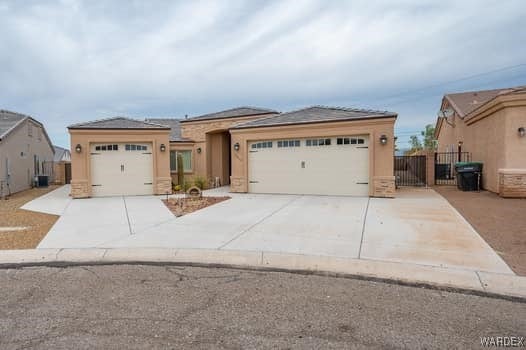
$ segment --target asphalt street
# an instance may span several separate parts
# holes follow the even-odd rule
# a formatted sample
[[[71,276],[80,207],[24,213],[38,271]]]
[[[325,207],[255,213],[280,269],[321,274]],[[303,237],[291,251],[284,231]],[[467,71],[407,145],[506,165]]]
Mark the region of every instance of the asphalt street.
[[[39,267],[0,270],[0,349],[84,349],[247,348],[310,349],[373,348],[437,348],[481,348],[481,337],[496,336],[526,336],[526,303],[368,281],[298,274],[227,269],[171,266],[117,265],[55,268]]]

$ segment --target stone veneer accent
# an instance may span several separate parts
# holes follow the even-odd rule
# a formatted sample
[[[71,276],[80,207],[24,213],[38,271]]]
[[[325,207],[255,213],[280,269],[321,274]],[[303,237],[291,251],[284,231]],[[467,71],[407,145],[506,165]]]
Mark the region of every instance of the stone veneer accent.
[[[170,195],[172,192],[172,181],[171,177],[166,178],[164,177],[160,177],[156,179],[156,188],[154,189],[155,193],[156,194],[160,195],[169,193]]]
[[[86,198],[90,197],[91,193],[89,189],[88,182],[87,180],[72,180],[71,183],[71,196],[74,198]]]
[[[526,169],[499,169],[499,194],[501,197],[505,197],[526,198]]]
[[[395,194],[395,176],[374,176],[373,179],[373,192],[372,197],[381,197],[394,198]]]
[[[241,193],[245,193],[249,190],[246,187],[246,179],[243,177],[235,177],[231,176],[230,179],[230,191],[233,192]]]

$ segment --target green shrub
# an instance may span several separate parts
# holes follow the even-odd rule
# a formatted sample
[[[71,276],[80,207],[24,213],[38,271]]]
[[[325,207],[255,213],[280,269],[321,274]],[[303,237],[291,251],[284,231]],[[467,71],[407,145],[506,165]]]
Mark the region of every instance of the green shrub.
[[[191,186],[192,188],[192,182],[185,179],[183,183],[182,188],[184,191],[185,193]]]
[[[194,185],[200,189],[203,190],[206,188],[207,180],[203,177],[199,176],[195,176],[197,177],[194,177]]]
[[[173,189],[176,193],[177,192],[181,191],[181,185],[175,185],[174,187],[173,185]]]

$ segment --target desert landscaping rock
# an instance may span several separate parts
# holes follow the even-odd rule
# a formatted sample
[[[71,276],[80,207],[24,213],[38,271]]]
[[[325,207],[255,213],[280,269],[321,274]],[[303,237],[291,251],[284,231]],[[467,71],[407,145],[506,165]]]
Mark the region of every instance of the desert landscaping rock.
[[[171,198],[167,200],[162,200],[165,204],[173,213],[177,217],[185,215],[207,207],[226,200],[231,198],[226,196],[221,197],[201,196],[199,192],[199,196],[193,197],[175,198]]]
[[[6,200],[0,200],[0,222],[2,226],[0,229],[0,249],[27,249],[36,248],[39,243],[57,220],[59,216],[19,209],[24,204],[32,200],[56,189],[58,186],[50,186],[46,188],[35,188],[17,193],[12,195]]]
[[[494,193],[486,191],[478,192],[465,192],[457,190],[455,186],[435,186],[434,189],[440,194],[447,199],[450,204],[455,207],[488,243],[506,262],[515,273],[526,276],[526,199],[514,198],[503,198]]]

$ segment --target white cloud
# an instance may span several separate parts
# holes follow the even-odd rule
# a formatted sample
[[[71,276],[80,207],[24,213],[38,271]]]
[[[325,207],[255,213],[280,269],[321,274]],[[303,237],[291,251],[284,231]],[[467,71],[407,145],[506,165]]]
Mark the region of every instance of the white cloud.
[[[526,46],[518,44],[526,40],[522,22],[526,12],[522,0],[501,2],[457,1],[426,2],[418,1],[285,1],[194,1],[190,2],[152,1],[95,2],[91,1],[31,2],[0,2],[0,80],[2,84],[1,107],[32,114],[47,124],[51,135],[61,143],[65,142],[64,127],[70,123],[115,114],[140,115],[191,115],[243,104],[261,105],[285,110],[307,104],[355,105],[374,108],[390,108],[400,113],[398,125],[404,128],[419,128],[433,119],[442,94],[450,89],[486,88],[488,84],[515,84],[525,80],[526,68],[513,75],[495,75],[389,99],[384,97],[431,84],[526,61]]]

